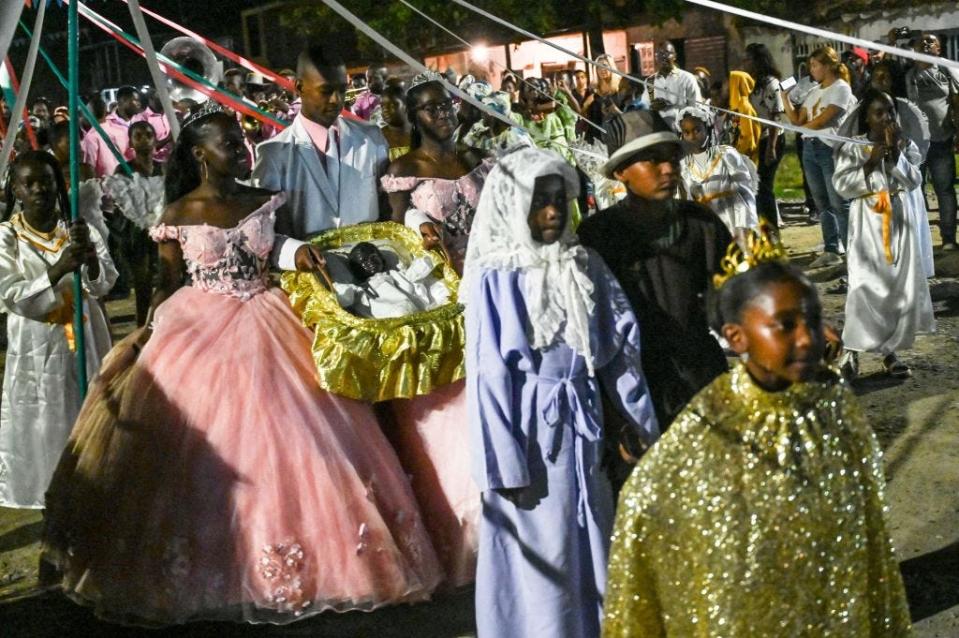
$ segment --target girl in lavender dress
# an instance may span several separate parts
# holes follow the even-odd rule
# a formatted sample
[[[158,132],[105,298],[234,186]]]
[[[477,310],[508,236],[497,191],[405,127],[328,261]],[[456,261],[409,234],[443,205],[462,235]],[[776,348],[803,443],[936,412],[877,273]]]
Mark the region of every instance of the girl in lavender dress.
[[[476,596],[478,638],[598,638],[614,504],[611,483],[600,466],[604,436],[616,439],[616,432],[604,432],[603,394],[624,418],[622,446],[634,456],[660,432],[640,364],[639,325],[620,286],[597,254],[579,245],[570,227],[570,210],[580,184],[575,172],[557,154],[525,148],[503,157],[489,176],[467,257],[465,280],[469,421],[474,478],[483,490]]]
[[[167,210],[150,235],[160,244],[160,283],[151,311],[153,322],[116,346],[88,396],[48,492],[42,576],[104,617],[129,623],[168,624],[203,618],[285,623],[326,610],[370,610],[385,604],[426,599],[443,576],[407,479],[368,405],[325,393],[317,386],[310,350],[311,339],[280,292],[269,287],[267,264],[275,243],[274,212],[284,198],[236,183],[247,167],[243,135],[234,117],[206,108],[186,121],[167,175]],[[314,269],[322,256],[304,245],[295,255],[298,270]]]

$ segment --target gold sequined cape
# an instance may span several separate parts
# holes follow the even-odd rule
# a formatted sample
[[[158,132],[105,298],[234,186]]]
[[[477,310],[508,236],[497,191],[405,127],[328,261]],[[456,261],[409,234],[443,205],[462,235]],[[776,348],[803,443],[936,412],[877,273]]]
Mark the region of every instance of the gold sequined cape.
[[[830,371],[814,382],[796,384],[780,393],[765,392],[754,383],[741,363],[700,392],[635,468],[621,493],[612,542],[603,633],[604,638],[835,637],[909,636],[910,622],[902,581],[884,519],[884,480],[879,446],[848,388]]]

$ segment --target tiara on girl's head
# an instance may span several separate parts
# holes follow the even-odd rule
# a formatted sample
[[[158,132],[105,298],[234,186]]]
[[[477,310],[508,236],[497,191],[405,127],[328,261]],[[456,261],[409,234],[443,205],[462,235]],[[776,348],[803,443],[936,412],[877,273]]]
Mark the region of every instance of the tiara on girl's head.
[[[190,112],[184,120],[181,126],[185,128],[193,124],[201,119],[214,114],[224,112],[222,106],[213,99],[208,99],[197,108]]]
[[[430,82],[439,82],[443,84],[444,76],[436,71],[428,70],[416,75],[412,78],[408,91],[420,85]]]
[[[734,241],[729,245],[725,257],[720,261],[721,272],[713,276],[713,284],[716,289],[720,288],[731,278],[763,263],[788,261],[788,255],[782,243],[775,236],[770,227],[765,221],[761,221],[758,231],[749,229],[744,237],[745,251]]]

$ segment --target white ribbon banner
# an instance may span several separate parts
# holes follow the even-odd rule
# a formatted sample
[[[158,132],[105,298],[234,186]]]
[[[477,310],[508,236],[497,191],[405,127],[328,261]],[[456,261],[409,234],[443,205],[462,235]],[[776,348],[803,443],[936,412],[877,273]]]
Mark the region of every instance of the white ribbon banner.
[[[22,75],[20,90],[15,104],[12,109],[8,128],[0,154],[0,175],[5,175],[20,123],[26,105],[35,67],[41,39],[46,6],[46,1],[41,1],[39,6],[25,66]],[[22,0],[12,0],[14,4],[22,4]]]
[[[0,62],[5,60],[14,36],[16,28],[24,7],[24,2],[21,0],[8,0],[0,4],[0,36]]]
[[[335,0],[321,0],[328,6],[360,31],[376,42],[385,49],[413,68],[421,72],[429,72],[428,68],[394,44],[348,10]],[[525,131],[525,129],[514,121],[492,109],[464,92],[441,76],[440,80],[450,93],[471,104],[483,112],[511,126]]]
[[[174,141],[179,137],[180,124],[170,99],[165,76],[159,67],[155,50],[139,4],[139,0],[127,0],[131,16],[133,21],[142,47],[144,51],[144,57],[163,108],[163,110],[171,130],[171,135]]]
[[[826,39],[838,41],[868,49],[882,51],[889,54],[935,65],[959,69],[959,63],[950,59],[922,54],[912,50],[904,49],[834,32],[760,14],[710,0],[686,0],[686,2],[747,18],[753,20],[805,33]]]

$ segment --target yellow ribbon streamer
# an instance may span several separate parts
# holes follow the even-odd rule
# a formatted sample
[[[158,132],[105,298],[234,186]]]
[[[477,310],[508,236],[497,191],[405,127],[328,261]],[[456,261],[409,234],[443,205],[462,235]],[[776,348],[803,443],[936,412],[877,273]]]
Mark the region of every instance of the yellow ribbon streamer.
[[[691,161],[689,163],[690,172],[699,182],[703,182],[710,176],[711,176],[723,158],[724,154],[720,149],[718,149],[716,154],[710,163],[704,170],[700,171],[695,162]]]
[[[708,194],[696,198],[697,202],[705,205],[715,200],[736,195],[736,191],[722,191],[714,193]]]
[[[893,209],[890,194],[888,190],[884,190],[868,195],[876,198],[870,208],[874,212],[883,216],[882,225],[882,236],[885,256],[887,263],[892,264],[894,259],[893,258],[891,243],[891,229]]]
[[[63,301],[59,307],[48,314],[45,318],[46,323],[57,325],[61,325],[64,329],[66,341],[71,352],[76,352],[76,336],[73,321],[74,316],[73,295],[72,291],[65,291],[62,293]],[[86,316],[84,316],[84,323],[86,320]]]

